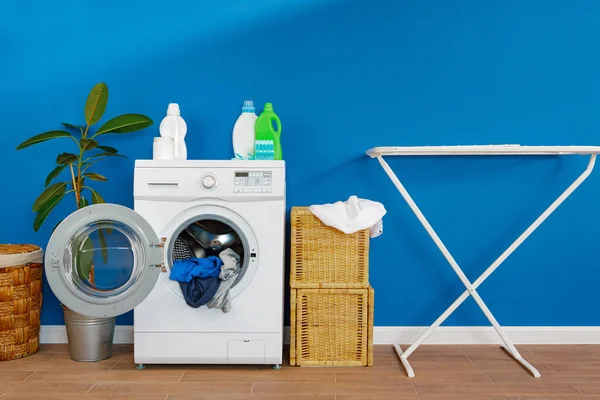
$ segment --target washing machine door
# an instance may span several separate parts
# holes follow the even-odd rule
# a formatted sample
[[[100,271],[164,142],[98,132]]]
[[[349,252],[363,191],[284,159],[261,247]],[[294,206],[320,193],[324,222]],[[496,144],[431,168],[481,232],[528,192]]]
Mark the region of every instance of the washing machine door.
[[[46,250],[45,261],[45,269],[47,280],[52,290],[61,303],[77,313],[91,317],[112,317],[128,312],[140,303],[152,290],[159,276],[163,259],[162,244],[148,222],[133,210],[119,205],[111,204],[97,204],[82,208],[71,214],[58,225],[51,237]]]

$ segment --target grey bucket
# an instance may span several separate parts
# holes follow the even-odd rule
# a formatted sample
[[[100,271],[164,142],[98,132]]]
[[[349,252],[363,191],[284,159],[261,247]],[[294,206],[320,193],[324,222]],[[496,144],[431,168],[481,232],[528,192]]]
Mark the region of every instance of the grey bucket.
[[[69,344],[69,355],[72,360],[82,362],[92,362],[107,359],[112,356],[112,348],[116,321],[116,317],[104,318],[97,318],[87,317],[77,313],[62,305]]]

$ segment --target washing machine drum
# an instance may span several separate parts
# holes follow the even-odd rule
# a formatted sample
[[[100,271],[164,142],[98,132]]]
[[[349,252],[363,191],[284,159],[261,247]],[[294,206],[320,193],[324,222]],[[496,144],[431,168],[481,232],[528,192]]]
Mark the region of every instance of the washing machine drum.
[[[241,241],[237,233],[230,227],[223,229],[223,224],[218,223],[214,224],[209,223],[212,221],[199,221],[185,228],[185,232],[189,234],[198,243],[205,249],[209,249],[215,252],[220,252],[237,244]]]

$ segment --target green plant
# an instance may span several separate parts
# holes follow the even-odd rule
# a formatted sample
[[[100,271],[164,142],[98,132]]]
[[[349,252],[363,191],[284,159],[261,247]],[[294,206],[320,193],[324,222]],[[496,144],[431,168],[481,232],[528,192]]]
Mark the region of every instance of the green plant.
[[[77,210],[91,204],[103,203],[104,199],[96,190],[89,186],[89,181],[107,181],[106,177],[90,170],[94,166],[103,159],[111,157],[126,157],[113,147],[100,145],[100,141],[106,134],[123,134],[137,131],[151,126],[153,122],[149,117],[139,114],[123,114],[106,121],[92,134],[91,127],[97,124],[103,116],[108,102],[108,86],[104,83],[99,83],[93,87],[88,96],[84,109],[85,125],[77,125],[63,122],[62,125],[68,130],[54,130],[34,136],[19,145],[17,151],[52,139],[67,138],[73,141],[76,146],[76,152],[63,152],[57,156],[55,168],[47,175],[45,182],[45,188],[35,201],[33,205],[33,210],[36,214],[33,224],[34,231],[38,231],[53,209],[68,195],[73,194]],[[81,276],[90,276],[93,284],[93,266],[91,259],[86,262],[82,262]],[[99,229],[98,234],[105,262],[106,258],[106,239],[103,231]],[[93,245],[89,237],[82,245],[82,254]],[[66,175],[65,170],[71,173],[65,181]]]

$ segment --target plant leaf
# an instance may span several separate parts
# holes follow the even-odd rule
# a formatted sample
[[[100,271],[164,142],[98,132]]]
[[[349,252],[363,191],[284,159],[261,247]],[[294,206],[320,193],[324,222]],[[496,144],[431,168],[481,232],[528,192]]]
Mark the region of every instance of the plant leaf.
[[[76,129],[83,135],[84,132],[86,128],[87,127],[82,125],[78,125],[62,122],[61,124],[67,128],[74,129]]]
[[[89,173],[85,173],[84,176],[85,176],[92,180],[99,181],[107,181],[108,179],[102,175],[96,173],[90,172]]]
[[[105,201],[101,195],[93,189],[88,187],[92,194],[92,204],[96,204],[105,203]],[[112,234],[113,230],[112,228],[105,228],[106,232],[108,235]]]
[[[80,279],[90,281],[90,271],[93,266],[94,250],[94,245],[90,236],[87,236],[76,251],[75,259],[75,263]]]
[[[98,122],[102,117],[104,113],[108,100],[108,86],[104,83],[99,83],[92,88],[88,96],[85,107],[84,111],[86,123],[91,126]]]
[[[82,172],[84,173],[94,164],[99,161],[103,160],[105,158],[97,158],[97,159],[90,161],[84,162],[82,165]]]
[[[111,119],[104,123],[98,130],[94,136],[96,136],[108,133],[128,133],[137,131],[151,126],[153,122],[149,117],[139,114],[124,114]]]
[[[98,232],[100,247],[104,264],[106,265],[106,264],[108,260],[108,247],[105,235],[104,234],[103,229],[99,229]]]
[[[115,148],[108,146],[98,146],[98,149],[100,149],[107,153],[111,153],[113,154],[118,152],[119,151]]]
[[[66,190],[66,182],[59,182],[61,183],[56,183],[46,188],[35,201],[33,205],[33,211],[36,212],[40,210],[49,199],[63,194]]]
[[[56,162],[57,164],[61,165],[65,165],[73,163],[78,160],[78,156],[74,154],[70,153],[62,153],[57,157]]]
[[[81,146],[83,150],[84,151],[88,151],[93,149],[97,147],[98,146],[98,142],[92,139],[82,138],[81,141]]]
[[[61,130],[54,130],[56,131],[51,131],[40,134],[32,137],[27,140],[19,145],[16,149],[19,150],[30,146],[39,143],[52,139],[64,137],[70,137],[74,139],[71,133]]]
[[[49,187],[48,186],[54,178],[55,178],[65,169],[67,165],[59,165],[52,171],[50,173],[47,177],[45,183],[45,187]]]
[[[118,157],[127,158],[125,155],[114,153],[99,153],[89,157],[89,159],[101,157],[107,157],[114,156]]]
[[[62,199],[65,195],[64,192],[49,198],[47,200],[39,210],[34,220],[34,231],[37,232],[50,213]]]
[[[105,201],[101,195],[93,189],[89,188],[92,193],[92,204],[96,204],[105,203]]]
[[[108,157],[112,156],[124,158],[127,158],[127,156],[121,154],[109,153],[99,153],[89,157],[82,165],[83,171],[85,171],[91,167],[94,164],[104,159],[104,157]]]
[[[84,198],[86,197],[80,196],[79,209],[83,208],[89,205],[89,203],[87,199]]]

